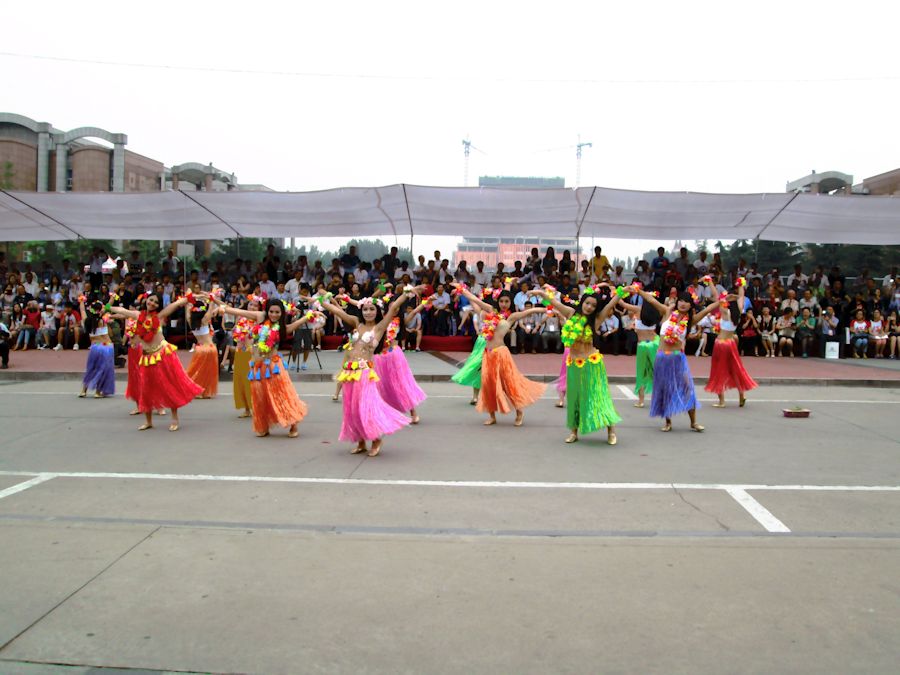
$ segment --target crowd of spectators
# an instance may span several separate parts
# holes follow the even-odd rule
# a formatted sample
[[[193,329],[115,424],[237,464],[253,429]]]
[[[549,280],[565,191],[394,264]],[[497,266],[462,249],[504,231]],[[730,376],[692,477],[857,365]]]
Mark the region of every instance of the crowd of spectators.
[[[640,260],[632,271],[611,263],[598,245],[592,257],[576,261],[568,249],[558,256],[551,246],[542,253],[535,247],[527,258],[489,270],[478,260],[471,269],[465,260],[454,267],[436,250],[430,260],[420,255],[415,263],[399,259],[396,247],[372,261],[362,261],[353,246],[327,266],[321,260],[309,261],[306,256],[282,260],[273,244],[261,260],[203,261],[189,269],[171,250],[159,260],[144,260],[137,250],[115,260],[98,247],[84,261],[63,260],[60,265],[11,262],[0,252],[0,276],[5,282],[0,299],[0,346],[5,360],[7,350],[48,349],[77,349],[86,344],[78,311],[78,298],[107,301],[113,294],[122,305],[131,306],[142,292],[159,292],[166,304],[186,293],[221,288],[228,303],[245,308],[251,295],[279,298],[303,310],[325,292],[358,299],[405,284],[424,285],[429,308],[419,313],[407,307],[403,317],[404,336],[410,348],[418,349],[423,336],[476,335],[480,318],[463,296],[453,295],[450,283],[466,283],[476,294],[510,285],[516,311],[532,306],[529,290],[550,283],[563,301],[574,305],[585,287],[602,281],[618,287],[636,280],[668,302],[688,286],[694,288],[700,304],[712,303],[740,277],[747,279],[745,310],[738,329],[741,351],[746,355],[777,357],[824,355],[827,343],[834,342],[860,359],[870,356],[895,358],[900,352],[897,317],[900,301],[896,266],[885,277],[876,279],[863,269],[850,283],[837,266],[827,272],[819,265],[808,275],[798,263],[787,276],[778,268],[765,271],[743,260],[727,270],[719,254],[700,251],[692,261],[685,247],[671,261],[661,246],[652,261]],[[521,319],[510,333],[510,346],[517,352],[562,352],[560,317],[553,311]],[[605,322],[598,336],[603,351],[633,353],[636,343],[633,320],[627,313],[617,312]],[[707,321],[692,335],[699,356],[710,352],[714,338],[715,322]],[[177,342],[188,334],[183,311],[174,313],[165,327],[167,338]],[[329,316],[324,326],[314,327],[314,342],[321,347],[324,335],[341,335],[346,331],[337,317]],[[214,326],[221,350],[229,340],[230,321],[217,316]],[[121,330],[112,339],[121,346]]]

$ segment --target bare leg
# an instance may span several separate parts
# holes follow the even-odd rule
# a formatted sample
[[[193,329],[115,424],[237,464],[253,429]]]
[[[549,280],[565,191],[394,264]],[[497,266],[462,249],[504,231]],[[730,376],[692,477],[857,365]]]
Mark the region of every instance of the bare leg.
[[[667,417],[665,419],[665,424],[661,429],[661,431],[666,432],[670,432],[672,428],[671,418]]]
[[[706,428],[696,422],[696,410],[695,408],[688,411],[688,413],[691,423],[691,429],[697,432],[701,432]]]
[[[516,412],[516,417],[514,422],[514,426],[522,426],[524,421],[524,411],[517,409]]]
[[[333,401],[337,401],[339,400],[342,387],[342,382],[337,382],[336,386],[335,393],[332,398]]]
[[[470,401],[470,405],[475,405],[477,402],[479,392],[479,388],[473,388],[473,396],[471,400]]]
[[[295,424],[292,424],[289,430],[288,435],[289,438],[296,438],[299,434],[298,427],[297,423],[293,423]]]
[[[634,407],[641,408],[645,407],[645,390],[642,386],[638,392],[638,401],[634,405]]]
[[[169,431],[176,431],[179,429],[178,408],[171,408],[172,421],[169,427]]]
[[[152,411],[145,412],[145,423],[138,430],[146,430],[152,428]]]
[[[489,418],[483,424],[487,426],[491,425],[495,425],[497,421],[494,413],[489,413]]]
[[[358,454],[367,451],[366,443],[364,440],[360,440],[355,449],[351,450],[351,454]]]
[[[609,445],[617,445],[617,438],[614,425],[608,426],[608,441],[607,441]]]
[[[410,410],[411,418],[411,424],[417,424],[420,422],[420,418],[417,413],[415,408],[414,408]]]
[[[375,457],[380,453],[382,444],[382,440],[383,439],[379,438],[374,440],[370,449],[367,454],[370,457]]]
[[[570,434],[565,440],[566,443],[573,443],[578,441],[578,435],[577,428],[575,429],[571,429],[571,433]]]
[[[718,394],[718,402],[713,404],[713,407],[720,408],[724,408],[725,406],[725,399],[724,392]]]

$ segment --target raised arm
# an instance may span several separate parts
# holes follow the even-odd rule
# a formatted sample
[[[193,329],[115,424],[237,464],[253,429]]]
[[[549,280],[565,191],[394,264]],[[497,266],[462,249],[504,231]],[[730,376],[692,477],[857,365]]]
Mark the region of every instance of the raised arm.
[[[287,333],[291,333],[305,323],[309,323],[320,317],[324,319],[324,313],[313,311],[308,311],[298,319],[286,325],[285,329]]]
[[[612,314],[613,310],[620,300],[619,296],[615,293],[613,293],[609,301],[597,315],[595,323],[595,327],[607,319]]]
[[[528,309],[510,314],[507,318],[507,321],[511,324],[529,315],[539,313],[546,313],[546,308],[542,307],[533,307],[535,308]]]
[[[565,318],[571,317],[575,312],[575,308],[565,305],[556,298],[554,294],[542,289],[536,289],[528,292],[531,294],[537,295],[549,301],[552,307]]]
[[[212,302],[209,302],[205,313],[202,320],[202,326],[208,326],[215,314],[219,312],[219,306]]]
[[[187,297],[183,297],[169,304],[161,310],[159,311],[158,315],[161,322],[179,308],[189,303]]]
[[[349,314],[337,305],[333,304],[326,299],[323,299],[320,303],[323,307],[346,323],[352,327],[357,327],[359,324],[359,320],[355,317]]]
[[[200,297],[206,298],[217,305],[226,314],[247,318],[259,323],[265,320],[265,313],[261,311],[254,311],[237,309],[228,305],[220,298],[207,293],[202,293]]]
[[[467,289],[456,283],[450,283],[451,287],[457,290],[469,300],[472,305],[483,311],[490,312],[494,312],[494,307],[476,296]]]
[[[666,318],[671,309],[663,304],[652,294],[641,288],[637,288],[636,286],[630,286],[625,288],[631,292],[636,292],[643,298],[645,302],[649,302],[661,315],[664,318]]]
[[[699,312],[693,315],[693,320],[692,325],[696,325],[700,321],[706,316],[720,306],[720,301],[717,300],[709,305]]]
[[[120,306],[111,306],[109,309],[109,313],[114,316],[136,319],[140,317],[140,312],[135,310],[130,310]]]
[[[80,320],[82,327],[86,329],[86,311],[84,301],[84,295],[78,297],[79,302]]]
[[[402,292],[390,304],[380,323],[377,325],[376,330],[384,331],[397,314],[401,306],[411,297],[415,297],[413,294]]]

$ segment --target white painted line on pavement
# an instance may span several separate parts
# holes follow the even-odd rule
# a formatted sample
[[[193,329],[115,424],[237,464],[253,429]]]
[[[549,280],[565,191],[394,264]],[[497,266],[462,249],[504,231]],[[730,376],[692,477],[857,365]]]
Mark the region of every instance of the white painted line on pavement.
[[[388,486],[413,486],[467,488],[562,489],[579,490],[594,489],[605,490],[668,489],[744,491],[756,490],[842,491],[900,492],[900,486],[779,485],[664,483],[614,483],[523,481],[475,481],[371,479],[279,476],[246,476],[189,474],[121,473],[95,472],[52,472],[0,471],[0,476],[34,476],[50,478],[76,478],[201,481],[328,484]]]
[[[769,532],[790,532],[790,529],[743,489],[737,488],[729,488],[725,490],[756,520]]]
[[[616,386],[625,396],[627,400],[638,400],[638,396],[630,389],[625,385],[620,384]]]
[[[51,474],[43,473],[33,478],[0,491],[0,499],[21,492],[41,483],[48,481],[55,477],[55,474]],[[11,475],[20,475],[18,474],[8,474]]]

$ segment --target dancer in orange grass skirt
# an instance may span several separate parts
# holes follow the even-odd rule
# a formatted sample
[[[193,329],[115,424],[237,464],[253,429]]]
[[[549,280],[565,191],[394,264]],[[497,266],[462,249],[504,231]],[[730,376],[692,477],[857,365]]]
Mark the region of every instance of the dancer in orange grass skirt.
[[[308,411],[307,406],[299,397],[278,351],[279,346],[286,336],[305,323],[314,320],[318,314],[310,311],[292,323],[285,325],[287,313],[282,300],[272,299],[267,300],[264,311],[260,312],[236,309],[227,305],[218,297],[202,294],[219,304],[225,313],[253,320],[257,323],[252,327],[250,340],[252,352],[248,376],[251,386],[253,424],[256,435],[261,437],[268,436],[270,427],[277,424],[288,429],[288,437],[295,438],[299,435],[298,425],[305,417]]]
[[[207,399],[215,397],[218,390],[219,371],[218,352],[214,343],[210,323],[212,318],[218,311],[218,306],[213,303],[200,304],[190,292],[187,297],[192,307],[190,314],[190,325],[192,333],[197,341],[192,357],[187,369],[188,376],[203,389],[198,398]]]
[[[464,284],[451,284],[457,293],[465,296],[479,312],[482,318],[482,333],[486,342],[481,369],[481,384],[476,409],[489,415],[484,425],[496,424],[496,412],[507,414],[515,410],[516,415],[514,426],[522,426],[524,419],[524,409],[537,401],[544,393],[546,386],[528,379],[519,372],[509,350],[504,343],[504,338],[514,322],[530,314],[546,312],[542,306],[511,314],[512,296],[508,290],[502,291],[496,299],[497,307],[475,296]]]

